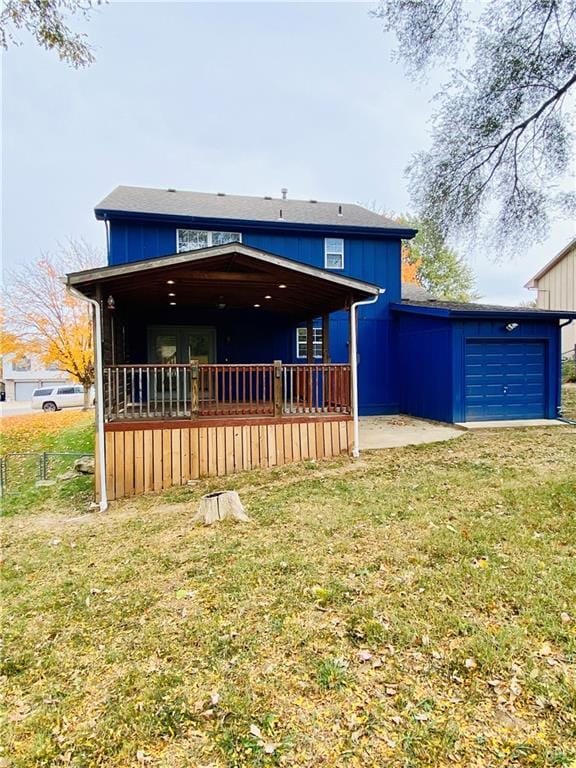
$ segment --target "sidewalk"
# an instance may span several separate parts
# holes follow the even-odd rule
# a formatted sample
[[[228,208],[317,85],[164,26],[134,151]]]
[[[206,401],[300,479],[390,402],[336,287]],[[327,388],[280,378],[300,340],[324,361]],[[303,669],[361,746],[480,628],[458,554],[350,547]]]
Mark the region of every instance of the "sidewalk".
[[[6,402],[0,402],[0,418],[33,413],[30,402],[26,401],[19,402],[17,401],[10,401]]]

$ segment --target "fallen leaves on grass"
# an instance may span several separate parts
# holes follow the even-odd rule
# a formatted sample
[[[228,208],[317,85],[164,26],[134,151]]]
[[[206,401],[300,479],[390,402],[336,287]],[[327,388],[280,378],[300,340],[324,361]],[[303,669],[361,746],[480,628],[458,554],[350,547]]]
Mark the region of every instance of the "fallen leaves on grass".
[[[456,443],[370,454],[359,471],[344,459],[331,465],[237,476],[234,482],[258,524],[249,536],[236,529],[190,529],[190,508],[216,481],[201,481],[194,488],[123,502],[88,525],[63,521],[34,526],[31,515],[6,521],[10,542],[5,561],[5,653],[2,667],[9,711],[6,745],[19,766],[72,764],[159,767],[263,768],[349,765],[359,768],[460,765],[468,768],[569,766],[574,759],[574,625],[572,605],[576,529],[575,431],[569,428],[466,435]],[[57,533],[61,545],[48,546]]]
[[[94,420],[94,411],[64,410],[56,413],[46,413],[42,412],[8,417],[2,419],[0,434],[0,454],[21,451],[47,450],[46,446],[51,440],[60,436],[63,431],[69,428],[92,424]]]

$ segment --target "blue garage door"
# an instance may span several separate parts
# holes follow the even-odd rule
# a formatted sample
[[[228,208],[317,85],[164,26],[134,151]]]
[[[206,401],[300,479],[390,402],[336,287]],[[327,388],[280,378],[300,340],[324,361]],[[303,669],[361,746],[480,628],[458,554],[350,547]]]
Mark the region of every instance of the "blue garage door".
[[[466,421],[478,421],[512,419],[544,418],[546,414],[546,351],[544,342],[513,340],[502,341],[468,340],[466,344],[465,365],[465,407]]]

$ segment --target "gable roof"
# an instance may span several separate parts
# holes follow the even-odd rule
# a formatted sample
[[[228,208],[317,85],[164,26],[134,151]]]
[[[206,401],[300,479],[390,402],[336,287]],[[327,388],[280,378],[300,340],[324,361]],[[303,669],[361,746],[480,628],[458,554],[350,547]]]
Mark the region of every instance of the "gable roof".
[[[196,305],[214,307],[222,303],[229,308],[242,309],[255,307],[303,318],[316,317],[323,313],[340,310],[353,301],[377,296],[383,291],[376,285],[288,259],[238,243],[230,243],[223,245],[121,265],[96,268],[68,274],[67,284],[76,288],[86,296],[95,297],[101,292],[113,294],[118,303],[146,303],[146,307],[169,306],[169,292],[177,297],[178,306]]]
[[[526,283],[524,287],[529,288],[536,288],[537,281],[541,278],[569,254],[576,246],[576,237],[575,237],[555,256],[535,275]]]
[[[396,222],[356,204],[235,195],[126,186],[118,186],[95,207],[96,218],[106,218],[111,214],[143,214],[198,219],[262,222],[293,225],[297,224],[336,227],[356,227],[386,230],[407,238],[414,237],[415,230],[399,226]]]

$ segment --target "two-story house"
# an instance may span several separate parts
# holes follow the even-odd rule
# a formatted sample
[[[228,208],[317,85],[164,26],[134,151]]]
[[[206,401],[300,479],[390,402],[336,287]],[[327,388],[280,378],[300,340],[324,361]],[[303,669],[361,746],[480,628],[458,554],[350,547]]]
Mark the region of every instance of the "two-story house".
[[[16,357],[12,355],[6,355],[2,360],[2,375],[5,386],[5,392],[6,400],[25,402],[30,400],[35,389],[45,386],[53,386],[67,382],[70,378],[69,374],[59,370],[57,365],[47,367],[33,356],[26,356]]]
[[[96,216],[106,227],[108,266],[67,276],[70,290],[92,301],[100,317],[98,357],[103,369],[103,439],[109,495],[117,497],[186,482],[191,478],[358,451],[358,415],[404,412],[445,421],[555,416],[559,407],[559,317],[558,313],[401,299],[401,242],[417,233],[355,204],[227,195],[119,186],[96,207]]]

